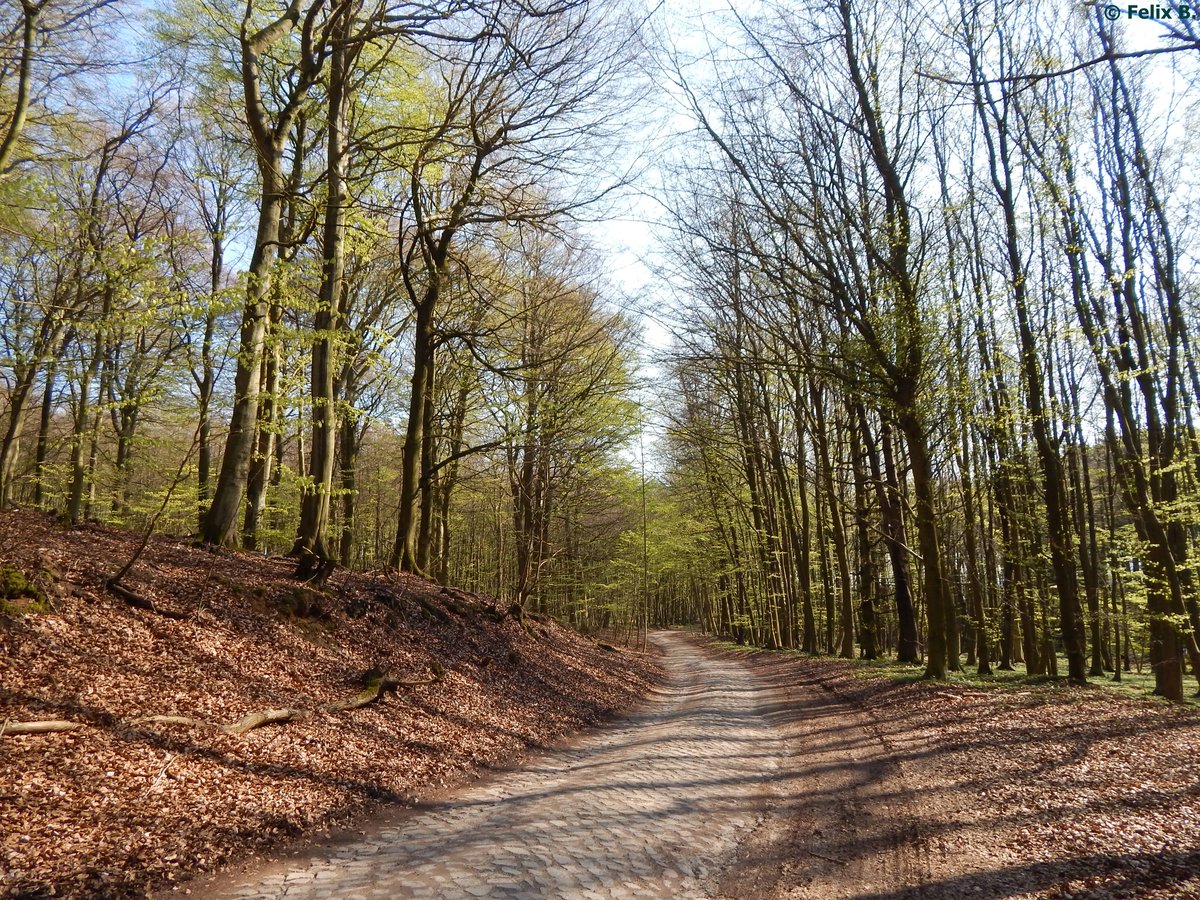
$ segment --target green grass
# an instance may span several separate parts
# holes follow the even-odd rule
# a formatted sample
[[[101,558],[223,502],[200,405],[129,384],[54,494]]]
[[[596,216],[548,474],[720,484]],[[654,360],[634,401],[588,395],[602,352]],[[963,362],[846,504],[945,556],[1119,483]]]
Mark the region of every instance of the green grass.
[[[747,644],[740,644],[730,641],[725,641],[715,640],[712,645],[723,650],[751,654],[763,652],[777,652],[790,655],[801,655],[796,651],[785,650],[781,651],[769,651],[765,649]]]
[[[1065,697],[1068,686],[1065,675],[1028,675],[1023,663],[1015,663],[1012,671],[1001,671],[994,667],[991,675],[978,675],[975,665],[967,666],[964,661],[962,672],[951,672],[947,681],[985,690],[1013,690],[1025,688],[1035,688],[1045,690],[1062,690]],[[1122,672],[1120,682],[1113,681],[1113,673],[1107,672],[1102,676],[1089,677],[1086,690],[1100,690],[1132,699],[1146,700],[1156,703],[1166,703],[1162,699],[1153,695],[1154,678],[1147,665],[1140,674],[1136,671]],[[896,682],[916,681],[923,677],[923,669],[889,660],[857,660],[855,668],[864,673],[880,674]],[[1185,678],[1185,706],[1200,708],[1200,697],[1195,696],[1195,679]],[[1058,671],[1064,674],[1067,670],[1066,657],[1059,655],[1058,660]]]
[[[1004,691],[1031,688],[1048,691],[1061,691],[1064,697],[1079,697],[1079,693],[1068,693],[1066,676],[1028,675],[1023,663],[1016,663],[1013,671],[1000,671],[993,666],[992,675],[978,675],[974,665],[968,666],[963,662],[963,672],[951,672],[946,683],[966,685],[976,689]],[[1087,690],[1100,690],[1130,699],[1146,700],[1155,703],[1166,703],[1162,699],[1153,695],[1154,679],[1147,665],[1141,671],[1121,672],[1121,682],[1113,682],[1113,673],[1107,672],[1101,677],[1089,677]],[[852,662],[852,672],[863,677],[882,676],[896,684],[913,683],[924,680],[924,667],[900,663],[893,659],[864,660],[855,658]],[[768,651],[762,648],[719,640],[714,645],[728,651],[743,653],[773,653],[790,656],[805,657],[810,655],[797,650]],[[1185,706],[1200,708],[1200,697],[1196,696],[1195,679],[1185,676]],[[1058,659],[1058,672],[1067,672],[1066,658],[1060,655]]]

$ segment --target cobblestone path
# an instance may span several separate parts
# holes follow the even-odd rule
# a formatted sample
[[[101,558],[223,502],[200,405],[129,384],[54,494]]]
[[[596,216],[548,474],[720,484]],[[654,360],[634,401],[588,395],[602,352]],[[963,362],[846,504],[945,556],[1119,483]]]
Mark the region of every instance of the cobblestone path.
[[[778,735],[761,714],[769,699],[767,690],[737,662],[709,656],[675,633],[656,633],[650,638],[662,648],[669,681],[642,711],[588,737],[569,749],[547,754],[508,775],[470,788],[396,826],[240,881],[226,895],[241,898],[445,898],[498,897],[547,898],[645,897],[695,898],[714,895],[719,872],[771,802],[771,777],[784,751]]]

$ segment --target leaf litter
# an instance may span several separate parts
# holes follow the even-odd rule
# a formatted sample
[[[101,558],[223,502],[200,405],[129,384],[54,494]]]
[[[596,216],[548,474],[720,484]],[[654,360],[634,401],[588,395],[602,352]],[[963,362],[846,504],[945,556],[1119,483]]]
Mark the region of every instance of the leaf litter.
[[[335,572],[322,592],[308,591],[291,578],[294,562],[242,552],[197,550],[185,539],[157,537],[122,583],[162,609],[186,615],[179,620],[132,607],[103,586],[141,541],[136,533],[95,525],[66,529],[39,512],[0,513],[0,563],[15,567],[43,586],[48,612],[0,616],[0,722],[60,719],[86,724],[68,733],[0,737],[0,897],[136,897],[261,850],[348,824],[384,804],[408,804],[582,728],[593,726],[640,702],[662,674],[650,658],[631,652],[612,653],[547,618],[504,618],[492,598],[452,592],[413,576]],[[404,688],[358,710],[327,713],[321,706],[355,697],[373,674],[422,681],[441,669],[441,683]],[[302,719],[234,735],[213,727],[271,707],[310,710]],[[196,724],[132,723],[139,718],[164,714],[198,720]]]
[[[875,755],[886,763],[888,808],[867,811],[877,817],[901,817],[906,842],[921,866],[914,887],[895,883],[886,892],[855,891],[856,896],[934,898],[987,897],[1040,898],[1200,898],[1200,711],[1112,693],[1096,682],[1087,687],[1045,685],[984,688],[953,683],[895,681],[847,661],[765,653],[742,654],[754,669],[785,692],[800,683],[818,686],[842,704],[847,719],[863,720]],[[783,879],[755,896],[796,897],[796,883]],[[802,834],[792,844],[804,848]],[[855,852],[877,852],[866,845]]]

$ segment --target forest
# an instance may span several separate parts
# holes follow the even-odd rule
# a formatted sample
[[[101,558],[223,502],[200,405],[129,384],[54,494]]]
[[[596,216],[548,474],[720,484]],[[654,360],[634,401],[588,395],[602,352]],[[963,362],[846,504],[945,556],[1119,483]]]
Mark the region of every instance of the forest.
[[[1190,331],[1200,315],[1194,178],[1200,33],[1188,16],[1146,22],[1118,7],[1018,0],[951,0],[903,5],[866,0],[655,7],[573,0],[12,0],[0,8],[0,507],[46,509],[72,525],[95,522],[293,559],[296,578],[320,586],[335,568],[411,572],[592,632],[687,623],[753,646],[914,663],[935,680],[966,667],[1065,677],[1075,684],[1145,670],[1159,696],[1181,703],[1199,680],[1200,364]],[[641,217],[652,224],[645,283],[632,289],[615,276],[605,221]]]

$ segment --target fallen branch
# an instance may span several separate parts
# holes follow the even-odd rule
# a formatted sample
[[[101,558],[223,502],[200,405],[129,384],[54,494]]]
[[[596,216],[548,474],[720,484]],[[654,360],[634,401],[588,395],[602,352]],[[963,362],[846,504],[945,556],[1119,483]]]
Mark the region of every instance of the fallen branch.
[[[61,733],[73,731],[83,727],[83,723],[60,720],[42,720],[44,721],[20,722],[6,721],[0,728],[0,736],[11,734],[15,735],[38,734]]]
[[[177,757],[175,754],[168,754],[166,761],[157,776],[148,787],[144,789],[139,799],[143,799],[156,788],[159,783],[166,775],[167,771]]]
[[[399,689],[431,685],[444,681],[445,669],[435,660],[431,665],[433,677],[425,679],[401,679],[385,674],[372,678],[364,689],[353,698],[324,704],[314,710],[295,708],[274,708],[249,713],[234,723],[225,725],[191,717],[171,714],[142,716],[128,721],[128,725],[135,727],[150,724],[210,728],[229,734],[241,735],[263,726],[298,721],[311,717],[315,712],[334,713],[362,708]],[[7,734],[31,734],[69,732],[83,727],[83,723],[60,720],[50,720],[38,722],[5,722],[0,728],[0,736]]]
[[[159,607],[150,600],[131,590],[119,582],[115,577],[105,582],[105,587],[125,600],[128,605],[160,615],[164,617],[176,620],[186,620],[189,615],[164,607]]]

